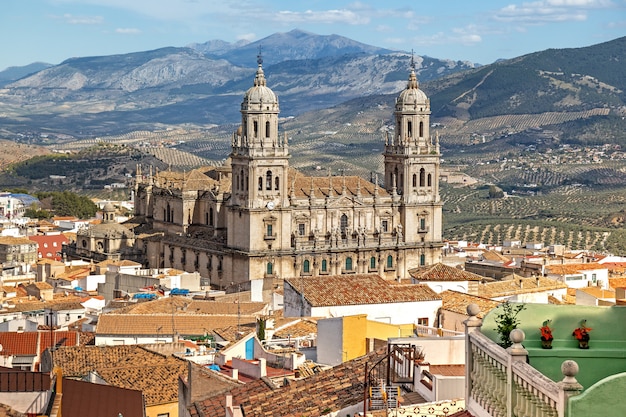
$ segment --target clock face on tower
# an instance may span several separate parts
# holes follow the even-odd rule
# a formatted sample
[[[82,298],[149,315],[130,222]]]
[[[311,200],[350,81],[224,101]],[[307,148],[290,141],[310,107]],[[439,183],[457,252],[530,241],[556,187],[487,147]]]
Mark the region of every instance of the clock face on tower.
[[[271,201],[269,202],[268,202],[266,206],[269,210],[273,210],[275,207],[275,203]]]

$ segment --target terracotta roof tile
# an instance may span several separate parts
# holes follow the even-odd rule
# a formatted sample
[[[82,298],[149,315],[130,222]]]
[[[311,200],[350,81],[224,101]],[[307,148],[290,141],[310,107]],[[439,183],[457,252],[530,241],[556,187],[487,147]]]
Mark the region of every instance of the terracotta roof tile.
[[[494,308],[498,306],[501,302],[492,300],[488,298],[481,297],[455,291],[451,290],[448,290],[441,293],[440,294],[442,298],[442,309],[453,312],[458,314],[467,315],[467,306],[470,304],[475,304],[479,306],[480,310],[478,317],[482,318],[487,313]]]
[[[157,300],[137,303],[111,312],[110,314],[171,314],[174,310],[178,315],[187,314],[233,315],[241,314],[246,315],[265,314],[267,308],[267,304],[258,302],[227,302],[203,300],[195,300],[183,297],[164,297]]]
[[[549,265],[545,267],[547,274],[566,275],[575,274],[582,271],[595,270],[602,270],[608,268],[604,265],[596,263],[578,263],[576,264],[571,264]]]
[[[541,277],[535,278],[521,278],[517,276],[513,279],[491,282],[479,284],[478,292],[481,297],[493,298],[517,294],[541,292],[560,289],[566,289],[567,285],[559,281],[548,278]]]
[[[426,285],[417,284],[409,285],[392,285],[377,274],[356,274],[352,275],[288,278],[285,281],[304,296],[313,307],[325,306],[375,304],[439,300],[441,297]]]
[[[450,266],[440,263],[438,263],[431,266],[419,267],[408,271],[412,278],[419,281],[480,281],[484,279],[482,276]]]
[[[218,328],[241,325],[255,324],[257,319],[253,316],[243,315],[239,317],[235,314],[228,316],[223,315],[157,314],[150,315],[140,314],[116,314],[108,313],[100,315],[96,329],[96,335],[171,335],[175,333],[182,335],[200,335]]]
[[[585,287],[583,288],[579,288],[578,291],[581,291],[590,295],[596,298],[603,299],[610,298],[615,299],[615,291],[611,290],[607,290],[597,287]]]

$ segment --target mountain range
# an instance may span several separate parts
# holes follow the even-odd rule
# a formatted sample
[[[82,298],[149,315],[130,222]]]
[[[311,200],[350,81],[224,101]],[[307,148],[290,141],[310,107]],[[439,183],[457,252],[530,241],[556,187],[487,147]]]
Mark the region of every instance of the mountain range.
[[[32,131],[60,132],[77,137],[108,134],[140,129],[151,129],[156,125],[189,124],[202,126],[236,122],[239,118],[238,109],[243,92],[251,86],[260,50],[268,83],[280,97],[283,116],[294,116],[310,110],[325,108],[353,98],[376,94],[390,94],[403,89],[412,58],[410,54],[369,46],[337,35],[325,36],[294,30],[287,33],[278,33],[256,42],[232,44],[216,41],[179,48],[172,47],[123,55],[73,58],[7,84],[0,91],[1,135],[11,138],[21,130]],[[422,82],[474,67],[473,63],[415,56],[416,71]]]

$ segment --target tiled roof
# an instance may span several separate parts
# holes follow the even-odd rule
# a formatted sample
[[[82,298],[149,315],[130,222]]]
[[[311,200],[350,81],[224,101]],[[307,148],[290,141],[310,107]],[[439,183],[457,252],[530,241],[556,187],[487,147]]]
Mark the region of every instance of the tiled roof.
[[[286,279],[285,281],[305,297],[312,307],[350,305],[379,304],[438,300],[442,298],[426,285],[392,285],[377,274],[355,274],[354,275],[303,277]]]
[[[245,417],[320,415],[327,414],[327,410],[336,411],[359,403],[363,397],[364,371],[366,362],[374,364],[382,357],[380,352],[366,355],[320,372],[306,378],[289,383],[280,388],[271,388],[261,379],[236,388],[227,393],[222,393],[202,401],[195,402],[189,409],[191,416],[214,416],[223,415],[225,404],[225,394],[233,395],[233,405],[240,405]]]
[[[248,315],[237,316],[189,314],[154,314],[150,315],[140,314],[118,314],[109,313],[100,315],[96,329],[96,335],[171,335],[176,333],[182,335],[200,335],[217,328],[249,324],[256,324],[256,318]]]
[[[513,279],[491,282],[479,284],[478,291],[479,295],[483,297],[492,298],[518,294],[542,292],[551,290],[566,289],[567,285],[559,281],[543,277],[533,278],[521,278],[517,276]]]
[[[183,297],[164,297],[157,300],[137,303],[111,312],[111,314],[155,314],[159,313],[171,315],[174,310],[178,314],[238,315],[238,314],[247,315],[262,314],[266,311],[267,304],[258,302],[226,302],[203,300],[195,300]]]
[[[582,271],[595,270],[603,270],[608,268],[605,265],[596,263],[579,263],[575,264],[571,264],[549,265],[544,268],[548,274],[567,275],[579,273]]]
[[[18,296],[7,300],[8,307],[1,310],[4,312],[8,311],[15,312],[23,312],[43,310],[57,304],[64,304],[78,302],[80,301],[80,297],[72,295],[65,296],[64,294],[55,294],[52,300],[41,301],[34,299],[29,300],[27,296],[20,295],[21,287],[18,287]]]
[[[470,304],[475,304],[479,306],[480,310],[478,317],[482,318],[488,312],[499,305],[500,301],[495,301],[488,298],[481,297],[455,291],[451,290],[448,290],[441,293],[440,294],[442,298],[442,309],[453,312],[458,314],[467,315],[467,306]]]
[[[274,338],[278,338],[280,339],[289,337],[302,337],[307,336],[313,334],[317,334],[317,322],[314,320],[306,318],[308,319],[299,319],[287,324],[282,326],[274,332]]]
[[[186,362],[180,359],[176,359],[170,363],[150,365],[136,364],[132,366],[98,369],[97,372],[105,381],[111,385],[128,389],[137,389],[143,392],[145,400],[147,406],[176,402],[178,401],[178,381],[179,377],[185,374],[187,370]]]
[[[335,197],[342,194],[345,184],[346,195],[355,196],[359,194],[363,197],[370,197],[378,193],[378,196],[388,196],[389,194],[384,188],[378,187],[376,191],[376,185],[358,176],[330,176],[309,177],[294,169],[290,169],[288,181],[290,194],[293,186],[293,192],[297,198],[307,198],[310,196],[312,187],[315,198],[326,198],[329,194],[330,189]]]
[[[490,251],[485,251],[482,255],[483,259],[488,261],[507,262],[508,262],[512,259],[503,255],[498,252],[493,250],[488,250]]]
[[[451,364],[449,365],[429,365],[429,372],[434,375],[451,376],[465,376],[465,364]]]
[[[579,288],[578,291],[581,291],[590,295],[596,298],[603,299],[610,298],[615,299],[615,291],[611,290],[607,290],[597,287],[585,287],[583,288]]]
[[[484,279],[482,276],[440,263],[438,263],[431,266],[426,266],[413,269],[408,271],[411,277],[419,281],[480,281]]]
[[[78,338],[77,332],[63,331],[55,331],[51,333],[48,331],[36,331],[32,332],[0,332],[0,344],[2,347],[1,356],[26,355],[39,355],[46,349],[52,346],[58,345],[67,346],[76,346]]]
[[[94,371],[110,384],[122,388],[141,390],[146,397],[147,406],[177,401],[178,395],[178,378],[186,372],[186,363],[181,359],[153,352],[138,345],[124,345],[122,346],[96,346],[62,347],[55,351],[53,355],[54,365],[61,367],[65,376],[73,378],[81,378]]]
[[[0,239],[0,245],[35,245],[36,243],[25,237],[2,236],[1,236]]]
[[[42,289],[46,290],[53,289],[53,286],[46,282],[34,282],[29,285],[30,288],[31,286],[41,290]]]
[[[610,278],[608,279],[609,285],[609,287],[613,289],[626,287],[626,278]]]

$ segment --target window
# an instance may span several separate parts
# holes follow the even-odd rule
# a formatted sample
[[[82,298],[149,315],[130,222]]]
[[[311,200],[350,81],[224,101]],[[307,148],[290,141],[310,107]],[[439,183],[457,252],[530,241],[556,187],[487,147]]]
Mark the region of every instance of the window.
[[[268,138],[270,137],[270,123],[268,120],[265,124],[265,137]]]
[[[168,413],[160,413],[156,416],[159,417],[168,417],[171,415]]]
[[[393,257],[392,255],[388,255],[386,264],[387,268],[392,268],[393,266]]]
[[[272,172],[268,170],[266,173],[266,188],[267,190],[271,190],[272,188]]]
[[[299,223],[298,226],[298,232],[299,236],[304,236],[305,234],[305,224],[303,223]]]
[[[407,131],[408,129],[407,136],[410,137],[412,136],[412,122],[410,121],[408,121],[407,126]]]
[[[344,235],[346,234],[348,225],[348,218],[346,214],[342,214],[342,215],[340,219],[340,224],[341,234]]]
[[[305,273],[309,273],[310,271],[310,264],[309,260],[304,260],[303,265],[303,272]]]
[[[57,241],[53,242],[53,247],[57,247],[57,242],[55,242]]]
[[[269,275],[273,275],[273,264],[270,262],[268,262],[266,266],[266,274]]]
[[[420,122],[419,125],[419,137],[423,137],[424,135],[424,126],[423,122]]]
[[[424,168],[421,168],[420,171],[420,187],[424,187],[425,183],[425,172]]]
[[[259,191],[263,190],[263,179],[264,178],[260,177],[258,179],[258,189]]]
[[[424,231],[425,229],[426,231],[426,219],[422,218],[420,220],[420,230]]]
[[[381,223],[381,228],[384,233],[388,232],[388,222],[387,220],[383,220]]]
[[[210,208],[209,211],[209,225],[212,226],[213,226],[213,217],[214,213],[213,212],[213,208]]]
[[[427,186],[430,187],[432,186],[432,175],[429,173],[427,176]]]
[[[596,283],[597,279],[597,277],[596,273],[593,273],[592,276],[592,282],[595,283]]]
[[[415,187],[417,186],[417,175],[415,174],[413,174],[412,179],[412,186]]]
[[[259,122],[255,121],[253,123],[253,137],[257,137],[258,135],[258,123]]]
[[[270,224],[267,224],[266,227],[266,236],[270,237],[271,235],[272,237],[272,231],[273,233],[272,226],[274,225]]]
[[[425,264],[425,256],[426,255],[422,254],[420,256],[420,266],[424,266]]]
[[[279,190],[280,181],[278,176],[276,176],[275,179],[275,190]]]
[[[68,312],[65,317],[65,321],[68,322],[66,321],[70,321],[70,315]]]
[[[429,319],[427,318],[418,318],[417,320],[417,324],[421,326],[428,326],[429,324]]]
[[[370,260],[370,269],[375,269],[376,267],[376,259],[375,257],[371,257]]]
[[[327,272],[327,262],[324,258],[324,260],[322,260],[321,265],[321,271],[323,272]]]
[[[352,259],[351,257],[347,257],[345,261],[345,270],[350,271],[352,270]]]

